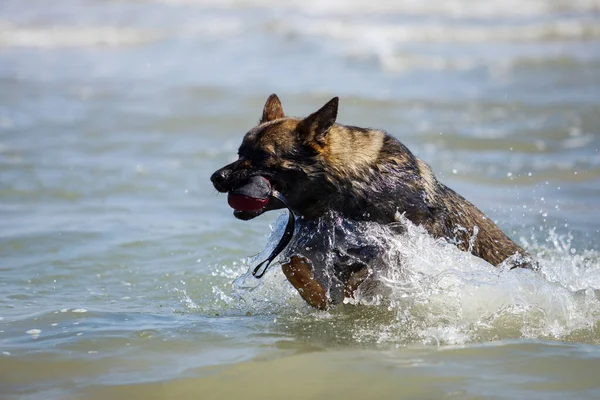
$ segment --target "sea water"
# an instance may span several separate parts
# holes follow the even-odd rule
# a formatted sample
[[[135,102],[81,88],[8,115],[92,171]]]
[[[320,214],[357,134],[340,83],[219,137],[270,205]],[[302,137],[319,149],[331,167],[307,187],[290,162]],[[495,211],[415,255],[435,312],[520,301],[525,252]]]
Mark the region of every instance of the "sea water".
[[[599,398],[600,182],[600,20],[597,1],[369,1],[56,0],[5,1],[0,4],[0,399],[201,398]],[[475,204],[540,262],[540,271],[496,269],[407,223],[405,235],[389,236],[376,226],[363,226],[364,240],[387,243],[389,251],[380,294],[363,292],[325,312],[307,306],[275,263],[260,282],[246,274],[279,241],[286,217],[275,211],[248,222],[235,220],[224,196],[213,190],[209,174],[234,159],[243,134],[256,124],[267,96],[276,91],[288,115],[305,116],[335,96],[340,96],[339,122],[387,130],[432,167],[438,179]]]

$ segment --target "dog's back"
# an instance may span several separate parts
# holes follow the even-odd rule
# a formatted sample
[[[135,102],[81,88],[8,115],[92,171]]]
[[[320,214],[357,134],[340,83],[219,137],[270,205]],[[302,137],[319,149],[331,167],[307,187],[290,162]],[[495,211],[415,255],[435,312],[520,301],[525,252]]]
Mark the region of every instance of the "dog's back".
[[[461,250],[468,251],[496,266],[508,259],[512,266],[527,267],[533,266],[527,253],[509,238],[497,225],[475,206],[451,189],[439,182],[427,164],[413,155],[402,143],[385,132],[335,124],[328,134],[335,137],[334,141],[346,144],[341,155],[330,149],[327,156],[331,171],[329,180],[335,184],[338,197],[331,200],[331,207],[349,219],[374,221],[386,224],[396,221],[398,214],[403,214],[414,223],[423,226],[433,237],[444,238],[456,244]],[[341,166],[334,163],[346,163]]]

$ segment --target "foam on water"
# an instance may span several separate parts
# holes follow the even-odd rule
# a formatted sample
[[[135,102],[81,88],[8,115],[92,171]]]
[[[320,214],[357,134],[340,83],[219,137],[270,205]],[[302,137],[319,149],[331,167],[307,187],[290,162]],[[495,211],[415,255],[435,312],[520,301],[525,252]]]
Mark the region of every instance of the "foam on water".
[[[23,47],[46,48],[69,47],[114,47],[142,45],[161,39],[161,34],[147,30],[104,26],[91,27],[57,26],[18,26],[8,22],[0,20],[0,30],[2,34],[0,38],[0,47]]]
[[[384,268],[378,267],[377,279],[380,284],[376,291],[359,288],[355,299],[348,299],[327,312],[314,311],[307,306],[287,281],[278,267],[273,265],[261,281],[253,277],[250,271],[276,244],[284,230],[285,215],[276,220],[266,248],[260,254],[235,268],[221,266],[215,274],[234,280],[233,288],[223,285],[214,287],[213,292],[221,301],[219,313],[276,314],[318,321],[345,320],[352,314],[351,333],[353,340],[400,344],[409,341],[438,344],[514,338],[534,338],[566,340],[600,343],[600,257],[595,249],[571,253],[569,237],[550,231],[546,240],[541,243],[524,243],[526,249],[540,262],[540,272],[523,269],[496,268],[481,259],[459,250],[452,244],[432,237],[422,228],[401,217],[401,222],[406,228],[404,235],[392,234],[388,228],[372,223],[351,224],[345,234],[353,234],[364,243],[386,248]],[[374,313],[386,315],[372,319]],[[292,248],[300,239],[296,236]]]
[[[593,11],[597,8],[596,0],[577,0],[555,3],[544,0],[533,0],[526,3],[515,0],[497,2],[475,3],[463,0],[446,0],[435,2],[422,2],[409,0],[393,1],[337,0],[294,0],[283,2],[271,0],[251,0],[233,1],[211,0],[157,0],[163,3],[193,5],[207,7],[232,8],[275,7],[290,11],[298,10],[308,14],[323,14],[332,13],[346,15],[361,15],[377,13],[385,14],[396,13],[406,13],[412,15],[437,15],[459,17],[490,17],[540,15],[551,14],[560,10],[570,10]]]

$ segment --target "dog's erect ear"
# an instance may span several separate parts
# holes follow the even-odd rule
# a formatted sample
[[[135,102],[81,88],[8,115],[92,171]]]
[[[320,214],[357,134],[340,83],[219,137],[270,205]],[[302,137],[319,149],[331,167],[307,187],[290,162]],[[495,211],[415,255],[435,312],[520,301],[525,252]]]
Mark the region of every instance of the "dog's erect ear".
[[[271,121],[277,119],[285,117],[281,103],[277,95],[272,93],[268,98],[264,106],[262,116],[260,122],[260,124]]]
[[[324,146],[328,130],[335,123],[337,116],[339,100],[339,97],[334,97],[321,108],[304,119],[300,124],[300,129],[307,139],[312,140]]]

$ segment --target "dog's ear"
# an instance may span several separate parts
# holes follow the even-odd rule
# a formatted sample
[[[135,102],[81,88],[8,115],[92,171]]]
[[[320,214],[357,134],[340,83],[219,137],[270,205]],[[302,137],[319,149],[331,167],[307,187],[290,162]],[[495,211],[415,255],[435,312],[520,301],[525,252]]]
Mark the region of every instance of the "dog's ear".
[[[328,130],[335,122],[337,117],[339,101],[339,97],[334,97],[317,111],[311,114],[303,120],[301,122],[299,127],[301,134],[305,135],[306,139],[315,141],[321,145],[325,145],[325,140]]]
[[[264,106],[262,116],[260,122],[260,124],[285,117],[281,103],[277,95],[272,93],[268,98]]]

